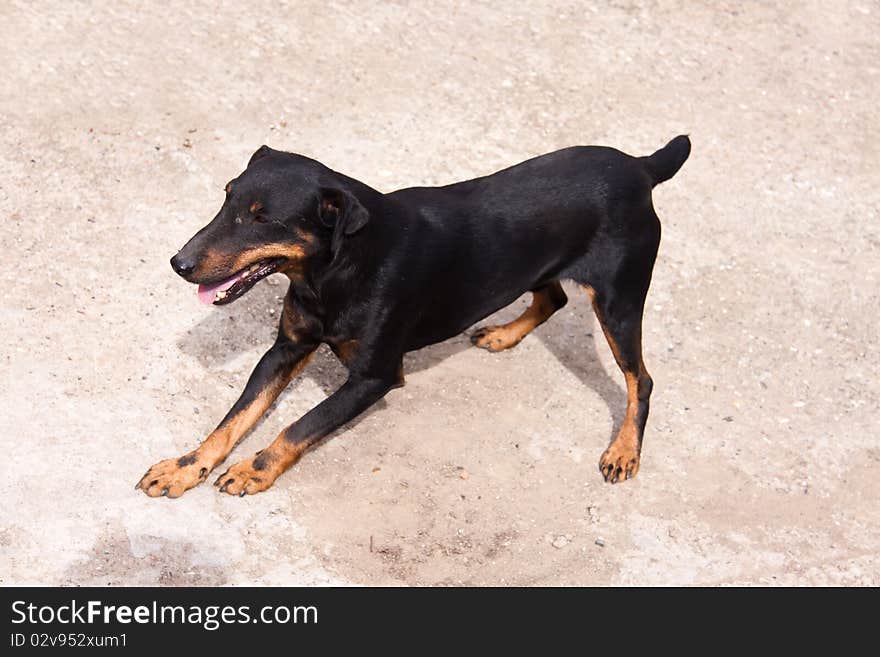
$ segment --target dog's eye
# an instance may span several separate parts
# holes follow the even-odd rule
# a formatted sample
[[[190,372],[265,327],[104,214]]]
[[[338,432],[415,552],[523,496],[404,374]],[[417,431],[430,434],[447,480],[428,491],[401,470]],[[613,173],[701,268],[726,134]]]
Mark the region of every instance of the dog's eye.
[[[258,223],[268,223],[268,218],[261,212],[265,209],[262,203],[258,201],[256,201],[249,206],[249,211],[251,214],[253,220]]]

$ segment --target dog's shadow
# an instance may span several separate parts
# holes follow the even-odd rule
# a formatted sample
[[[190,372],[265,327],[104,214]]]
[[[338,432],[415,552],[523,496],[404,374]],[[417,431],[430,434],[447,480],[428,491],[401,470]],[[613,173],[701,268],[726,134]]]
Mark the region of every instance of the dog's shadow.
[[[227,365],[242,352],[258,345],[269,347],[277,335],[279,315],[287,282],[280,276],[274,276],[270,282],[259,285],[229,308],[217,309],[187,332],[177,343],[182,352],[196,359],[208,371]],[[534,332],[555,358],[586,386],[594,390],[608,408],[612,421],[611,440],[617,434],[625,414],[626,396],[622,386],[608,375],[599,360],[597,343],[607,347],[588,300],[575,285],[566,289],[570,297],[569,304]],[[431,368],[464,350],[473,348],[468,337],[469,332],[405,355],[404,372],[410,374]],[[321,346],[301,376],[311,378],[328,396],[338,389],[347,379],[347,370],[326,346]],[[519,301],[483,320],[480,324],[497,324],[513,320],[525,307]],[[388,405],[384,399],[333,433],[328,439]],[[256,430],[275,405],[255,426]]]

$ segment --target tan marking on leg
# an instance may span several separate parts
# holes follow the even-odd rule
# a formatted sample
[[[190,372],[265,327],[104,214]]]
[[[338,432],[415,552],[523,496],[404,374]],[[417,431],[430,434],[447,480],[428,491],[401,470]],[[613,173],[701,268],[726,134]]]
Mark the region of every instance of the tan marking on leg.
[[[640,464],[641,439],[637,419],[639,404],[638,391],[640,378],[648,375],[641,356],[639,357],[638,372],[625,371],[619,348],[615,340],[606,327],[605,320],[597,301],[595,291],[591,286],[583,285],[589,296],[603,332],[618,365],[624,373],[627,390],[627,404],[625,418],[616,438],[600,457],[599,466],[605,480],[614,483],[632,478],[637,474]]]
[[[152,466],[142,478],[136,487],[142,489],[149,497],[157,497],[165,495],[172,498],[178,497],[186,491],[204,481],[209,473],[226,458],[237,443],[266,411],[289,383],[308,363],[315,352],[311,352],[300,361],[288,377],[280,377],[261,391],[254,401],[211,433],[198,448],[181,457],[162,461]]]
[[[639,403],[638,394],[638,376],[632,373],[625,373],[627,392],[627,405],[625,418],[616,438],[601,456],[599,464],[604,477],[607,481],[614,483],[634,477],[638,472],[640,464],[640,439],[637,421],[637,415]]]
[[[584,287],[590,298],[592,306],[599,322],[601,328],[611,349],[617,363],[620,364],[621,360],[619,351],[616,342],[607,330],[602,312],[597,303],[595,291],[592,287],[584,285]]]
[[[311,444],[307,441],[293,443],[285,438],[285,432],[282,432],[270,445],[250,458],[233,465],[215,481],[214,485],[220,487],[220,491],[232,495],[242,496],[264,491],[270,487],[278,477],[297,462]]]
[[[531,305],[516,319],[506,324],[498,326],[489,326],[478,328],[471,337],[472,344],[493,352],[497,352],[514,347],[527,335],[538,326],[544,322],[558,309],[553,300],[553,293],[563,293],[559,281],[550,284],[548,288],[533,292],[533,299]]]

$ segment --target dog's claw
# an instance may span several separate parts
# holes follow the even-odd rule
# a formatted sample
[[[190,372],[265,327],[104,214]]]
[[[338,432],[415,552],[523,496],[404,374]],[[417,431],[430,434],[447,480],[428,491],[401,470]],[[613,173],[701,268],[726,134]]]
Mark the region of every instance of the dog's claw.
[[[150,475],[151,469],[145,472],[139,480],[135,486],[135,490],[141,489],[146,490],[144,487],[145,479]]]
[[[256,471],[253,467],[254,457],[231,466],[228,471],[221,476],[217,483],[221,485],[220,491],[229,495],[241,497],[251,496],[267,489],[271,486],[280,472],[280,469],[261,469]]]
[[[179,458],[163,460],[156,464],[147,471],[135,487],[136,490],[141,490],[150,497],[167,497],[171,499],[179,497],[186,491],[203,482],[207,474],[207,468],[203,468],[199,471],[199,465],[192,462],[186,462],[181,466]]]
[[[600,471],[605,481],[611,484],[622,483],[630,479],[634,478],[639,468],[639,455],[637,451],[615,442],[606,451],[600,460]]]
[[[616,484],[624,472],[613,464],[610,464],[600,469],[602,473],[605,481],[612,484]]]

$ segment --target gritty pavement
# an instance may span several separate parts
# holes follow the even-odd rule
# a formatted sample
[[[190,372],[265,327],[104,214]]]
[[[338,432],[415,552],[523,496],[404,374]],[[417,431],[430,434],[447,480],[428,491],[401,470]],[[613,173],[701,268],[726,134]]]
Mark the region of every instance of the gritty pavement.
[[[8,2],[0,4],[0,202],[3,292],[0,397],[0,584],[136,585],[295,584],[599,584],[879,584],[880,580],[880,464],[878,363],[880,7],[875,1],[825,2],[351,3],[346,2],[144,3]],[[205,308],[167,260],[221,206],[222,188],[261,143],[306,154],[382,190],[467,179],[567,145],[594,143],[646,155],[682,131],[691,134],[694,152],[680,173],[653,194],[664,232],[645,317],[645,360],[656,382],[640,473],[635,480],[613,487],[603,482],[596,464],[625,408],[624,385],[585,296],[569,284],[570,304],[513,350],[496,355],[471,347],[465,335],[407,356],[407,384],[308,455],[266,493],[238,500],[201,485],[177,500],[150,499],[132,488],[149,465],[195,448],[225,414],[274,332],[286,280],[275,275],[228,308]],[[229,459],[231,465],[260,448],[345,380],[345,370],[324,349]],[[525,305],[525,297],[499,315],[510,319]]]

